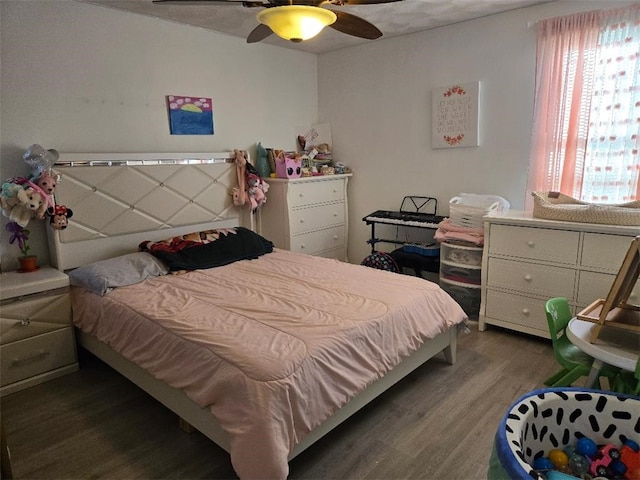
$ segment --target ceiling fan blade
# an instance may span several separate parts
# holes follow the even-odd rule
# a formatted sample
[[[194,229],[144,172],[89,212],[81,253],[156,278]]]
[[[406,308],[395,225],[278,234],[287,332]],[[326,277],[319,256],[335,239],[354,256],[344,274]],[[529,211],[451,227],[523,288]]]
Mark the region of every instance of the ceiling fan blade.
[[[330,3],[337,5],[342,5],[340,4],[349,5],[360,5],[379,4],[390,3],[399,1],[403,0],[329,0],[329,4]]]
[[[373,40],[382,36],[382,32],[374,25],[360,17],[341,11],[334,11],[338,20],[329,26],[343,33],[361,38]]]
[[[152,0],[152,4],[169,5],[192,6],[215,6],[227,4],[228,5],[232,4],[241,5],[245,7],[261,7],[266,6],[264,2],[260,0],[252,1],[248,0]]]
[[[269,36],[273,33],[270,27],[264,24],[260,24],[252,30],[248,36],[246,42],[249,43],[254,43],[259,42]]]

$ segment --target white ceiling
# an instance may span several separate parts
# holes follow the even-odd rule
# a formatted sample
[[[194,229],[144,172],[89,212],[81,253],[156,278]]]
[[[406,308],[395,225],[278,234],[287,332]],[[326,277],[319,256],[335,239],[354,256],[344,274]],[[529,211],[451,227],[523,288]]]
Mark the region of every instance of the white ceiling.
[[[377,5],[342,6],[330,6],[331,9],[340,9],[361,17],[377,26],[383,33],[382,39],[429,29],[520,8],[549,2],[551,0],[402,0],[397,2]],[[191,25],[245,38],[258,24],[255,14],[262,8],[246,8],[239,3],[208,5],[179,5],[155,4],[150,0],[77,0],[85,3],[89,3],[159,18],[183,24]],[[315,38],[298,44],[283,40],[273,34],[262,42],[318,54],[373,41],[358,38],[339,32],[331,28],[327,28]]]

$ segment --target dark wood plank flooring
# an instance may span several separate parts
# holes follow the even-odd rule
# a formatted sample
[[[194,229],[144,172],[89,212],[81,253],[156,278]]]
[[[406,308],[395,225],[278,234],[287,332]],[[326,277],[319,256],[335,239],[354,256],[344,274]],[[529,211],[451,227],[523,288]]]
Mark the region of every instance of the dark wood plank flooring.
[[[557,370],[550,341],[491,327],[486,332],[477,332],[477,324],[471,322],[471,334],[460,334],[457,363],[450,367],[441,355],[429,361],[290,463],[290,479],[485,479],[496,427],[509,405],[519,396],[543,385],[543,380]],[[198,432],[187,434],[180,430],[175,415],[96,358],[81,351],[81,368],[78,372],[2,397],[0,414],[11,453],[14,479],[236,479],[227,453]]]

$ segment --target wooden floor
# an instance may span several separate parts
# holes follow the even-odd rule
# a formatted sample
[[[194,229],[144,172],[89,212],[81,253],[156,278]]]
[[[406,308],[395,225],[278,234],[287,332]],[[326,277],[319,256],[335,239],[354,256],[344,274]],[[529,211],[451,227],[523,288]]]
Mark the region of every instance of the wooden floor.
[[[460,334],[457,363],[450,367],[439,354],[290,463],[290,479],[485,479],[496,427],[509,405],[519,396],[542,386],[542,381],[557,370],[550,341],[513,333],[493,327],[478,333],[476,324],[471,322],[471,334]],[[179,429],[177,418],[161,405],[97,359],[85,353],[81,358],[80,371],[2,398],[0,414],[11,453],[14,479],[217,479],[236,478],[226,453],[198,432],[187,434]]]

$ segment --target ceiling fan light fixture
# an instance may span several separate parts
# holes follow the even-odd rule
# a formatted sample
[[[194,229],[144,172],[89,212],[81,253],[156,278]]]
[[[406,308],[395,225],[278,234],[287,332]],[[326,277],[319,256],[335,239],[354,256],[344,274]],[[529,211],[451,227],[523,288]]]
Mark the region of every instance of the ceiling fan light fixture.
[[[312,38],[321,32],[323,28],[335,22],[337,18],[336,14],[330,10],[318,7],[298,5],[283,5],[285,6],[272,7],[261,11],[256,15],[259,22],[268,26],[277,35],[284,39],[292,41],[297,43]]]

